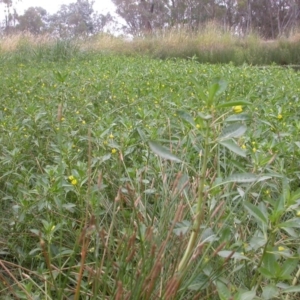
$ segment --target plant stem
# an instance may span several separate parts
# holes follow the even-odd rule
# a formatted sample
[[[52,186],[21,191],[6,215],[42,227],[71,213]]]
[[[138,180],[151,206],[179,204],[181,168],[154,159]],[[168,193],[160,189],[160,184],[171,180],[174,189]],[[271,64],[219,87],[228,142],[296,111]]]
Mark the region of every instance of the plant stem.
[[[268,246],[270,241],[270,237],[266,242],[266,243],[264,247],[262,255],[258,264],[256,268],[256,272],[253,278],[251,283],[251,287],[249,288],[253,288],[254,285],[258,283],[257,282],[258,277],[260,274],[259,268],[261,267],[265,254],[267,251]]]
[[[199,195],[197,204],[196,215],[193,223],[192,232],[189,239],[187,247],[183,256],[179,264],[177,269],[177,273],[181,273],[184,272],[188,265],[193,252],[195,248],[196,242],[198,237],[205,203],[204,188],[205,178],[207,169],[207,165],[209,154],[209,126],[206,127],[204,151],[202,165],[200,173]]]

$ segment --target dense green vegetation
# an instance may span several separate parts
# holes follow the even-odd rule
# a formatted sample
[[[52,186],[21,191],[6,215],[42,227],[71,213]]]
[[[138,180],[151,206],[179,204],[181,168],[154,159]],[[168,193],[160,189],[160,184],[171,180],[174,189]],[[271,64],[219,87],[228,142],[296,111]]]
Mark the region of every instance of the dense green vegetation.
[[[300,290],[299,239],[300,215],[300,142],[298,132],[300,128],[300,76],[292,68],[264,67],[201,64],[194,60],[167,59],[163,60],[75,51],[72,55],[57,44],[55,48],[32,52],[22,50],[1,54],[0,85],[0,203],[1,207],[0,242],[0,299],[257,299],[298,299]]]

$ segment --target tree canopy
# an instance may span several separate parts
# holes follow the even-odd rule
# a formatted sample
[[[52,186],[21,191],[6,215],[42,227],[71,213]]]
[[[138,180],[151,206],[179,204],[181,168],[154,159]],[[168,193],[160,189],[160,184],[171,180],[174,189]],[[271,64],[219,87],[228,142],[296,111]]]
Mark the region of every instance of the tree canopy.
[[[22,15],[18,15],[15,10],[11,13],[12,0],[0,0],[0,3],[5,3],[5,13],[6,19],[1,30],[7,33],[20,32],[29,32],[33,34],[38,34],[47,33],[62,38],[66,37],[71,38],[77,36],[88,36],[103,31],[106,25],[113,20],[112,16],[109,14],[100,14],[94,11],[93,7],[94,1],[84,0],[78,0],[67,5],[61,5],[60,9],[54,14],[49,14],[43,7],[29,7]]]
[[[146,32],[176,27],[185,27],[191,30],[198,30],[209,21],[215,21],[225,28],[241,34],[246,34],[254,30],[266,38],[274,38],[287,32],[299,25],[300,17],[300,0],[200,0],[111,0],[117,7],[116,11],[126,22],[126,28],[127,32],[134,35],[137,33]]]
[[[1,29],[5,32],[28,31],[34,34],[38,34],[47,32],[62,37],[68,37],[90,35],[103,31],[108,24],[116,23],[118,18],[124,20],[123,32],[132,35],[140,35],[151,34],[158,30],[162,30],[174,28],[185,28],[192,31],[200,30],[208,22],[213,21],[226,30],[230,30],[236,34],[245,35],[253,30],[269,40],[288,33],[293,29],[300,26],[300,0],[174,0],[112,0],[116,7],[117,19],[110,14],[99,14],[93,10],[94,0],[77,0],[73,3],[61,6],[59,11],[51,16],[46,10],[40,7],[30,7],[21,16],[13,9],[12,4],[21,0],[0,0],[5,13],[5,20]]]

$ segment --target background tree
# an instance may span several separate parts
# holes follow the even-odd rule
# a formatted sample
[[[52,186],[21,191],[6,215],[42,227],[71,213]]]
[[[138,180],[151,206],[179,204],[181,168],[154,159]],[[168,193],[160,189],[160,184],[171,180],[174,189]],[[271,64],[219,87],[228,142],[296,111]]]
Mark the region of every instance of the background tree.
[[[46,10],[40,7],[30,7],[25,11],[23,15],[17,16],[18,25],[16,25],[16,29],[19,31],[27,31],[33,34],[41,34],[47,31],[47,29],[48,15]]]
[[[108,23],[113,21],[113,17],[109,14],[106,15],[95,13],[93,7],[94,1],[84,0],[77,0],[77,1],[68,5],[62,5],[59,11],[48,18],[49,24],[49,32],[61,38],[72,38],[76,36],[88,36],[99,32],[104,30],[104,28]]]
[[[6,33],[9,33],[11,25],[12,27],[14,23],[14,16],[16,15],[16,11],[12,9],[13,0],[0,0],[0,4],[4,5],[3,6],[3,10],[5,18],[2,28]]]
[[[94,1],[84,0],[78,0],[75,2],[68,5],[62,5],[56,14],[50,15],[43,7],[30,7],[22,13],[24,14],[18,15],[12,5],[12,0],[0,0],[0,4],[5,8],[5,21],[2,28],[2,32],[6,34],[11,33],[27,31],[33,34],[39,34],[48,33],[54,36],[62,38],[72,38],[76,36],[85,36],[98,33],[105,30],[105,26],[114,22],[114,18],[109,13],[105,15],[94,12],[93,7]]]
[[[210,0],[184,0],[111,0],[117,7],[116,13],[125,20],[127,24],[127,32],[134,35],[141,32],[148,32],[153,30],[178,27],[185,27],[191,30],[198,30],[203,25],[209,21],[214,20],[223,20],[223,17],[226,11],[224,1]]]
[[[70,37],[88,35],[93,33],[93,24],[92,20],[93,8],[92,9],[93,3],[88,0],[77,0],[77,2],[66,5],[62,5],[59,11],[55,14],[50,16],[49,20],[50,22],[50,30],[56,33],[60,37]]]
[[[247,34],[252,30],[258,32],[262,37],[271,39],[281,35],[288,34],[294,28],[299,27],[300,15],[300,0],[200,0],[112,0],[117,7],[116,12],[119,16],[123,18],[127,24],[126,29],[128,33],[134,35],[164,28],[185,27],[192,30],[199,30],[206,23],[212,20],[216,21],[226,29],[232,30],[234,33]]]
[[[300,25],[300,0],[174,0],[111,0],[116,6],[116,13],[127,23],[123,28],[124,32],[135,36],[152,34],[156,31],[174,28],[183,28],[193,31],[199,30],[210,21],[216,21],[222,28],[244,36],[252,31],[256,32],[266,39],[273,39],[279,36],[287,35]],[[27,30],[34,34],[40,34],[46,31],[61,38],[72,38],[76,36],[88,36],[103,31],[106,25],[117,21],[110,14],[104,15],[95,13],[93,9],[94,0],[77,0],[73,3],[66,5],[62,5],[59,11],[52,15],[48,15],[44,9],[31,7],[19,16],[11,5],[19,0],[0,0],[0,4],[5,12],[5,18],[2,30],[6,33],[10,33],[16,30]]]

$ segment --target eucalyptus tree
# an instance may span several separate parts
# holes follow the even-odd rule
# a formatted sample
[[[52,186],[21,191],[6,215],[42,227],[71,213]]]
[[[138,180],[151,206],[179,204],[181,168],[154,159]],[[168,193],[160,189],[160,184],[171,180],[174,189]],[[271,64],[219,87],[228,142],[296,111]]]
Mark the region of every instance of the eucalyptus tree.
[[[196,30],[201,29],[202,25],[213,20],[225,28],[244,35],[253,30],[257,32],[263,37],[271,39],[281,35],[290,33],[292,29],[299,26],[300,16],[300,0],[200,0],[111,0],[117,7],[116,13],[125,20],[127,32],[134,35],[148,33],[159,29],[179,27],[185,27],[192,30]]]
[[[49,16],[49,31],[53,34],[61,38],[71,38],[81,36],[89,36],[102,31],[107,23],[111,22],[113,18],[110,14],[105,15],[96,13],[93,8],[94,1],[84,0],[78,0],[74,2],[67,5],[62,5],[59,11],[53,15]]]
[[[0,9],[2,9],[5,17],[4,23],[1,27],[2,30],[8,33],[9,33],[10,29],[10,27],[14,27],[17,14],[15,8],[14,10],[13,5],[15,2],[19,2],[19,0],[0,0]]]
[[[47,31],[48,23],[48,18],[49,16],[47,12],[44,8],[40,7],[29,7],[24,13],[23,15],[18,15],[17,18],[18,24],[15,26],[18,31],[25,31],[29,32],[33,34],[41,34],[46,32]]]
[[[220,16],[222,12],[222,6],[215,0],[184,0],[113,0],[111,1],[117,6],[116,13],[123,18],[127,24],[127,32],[134,35],[144,33],[148,33],[153,31],[167,28],[182,27],[186,27],[193,30],[198,29],[200,25],[205,23]]]

